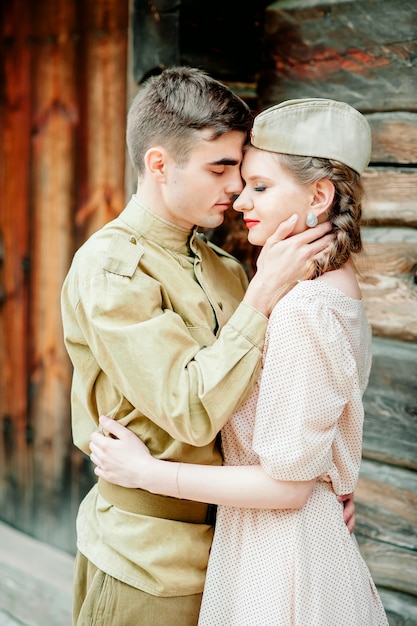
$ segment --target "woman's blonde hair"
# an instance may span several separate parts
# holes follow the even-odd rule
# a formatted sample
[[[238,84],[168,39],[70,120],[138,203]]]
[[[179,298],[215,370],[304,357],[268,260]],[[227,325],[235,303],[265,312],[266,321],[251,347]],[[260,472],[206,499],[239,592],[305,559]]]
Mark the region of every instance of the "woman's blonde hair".
[[[328,271],[340,268],[353,254],[358,253],[362,250],[362,243],[360,229],[362,206],[363,188],[360,175],[354,170],[338,161],[322,158],[277,154],[280,162],[294,177],[299,184],[303,185],[323,179],[328,179],[333,183],[335,190],[333,203],[328,212],[328,219],[332,224],[336,238],[327,250],[317,260],[312,261],[306,272],[305,279],[313,279]]]

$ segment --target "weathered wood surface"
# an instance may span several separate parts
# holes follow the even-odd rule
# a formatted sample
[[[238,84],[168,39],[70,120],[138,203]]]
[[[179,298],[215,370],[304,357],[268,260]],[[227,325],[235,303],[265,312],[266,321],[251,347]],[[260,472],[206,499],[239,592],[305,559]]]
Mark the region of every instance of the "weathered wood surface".
[[[265,55],[264,66],[260,74],[259,91],[262,109],[284,99],[304,97],[328,97],[346,101],[364,112],[393,111],[417,112],[416,83],[417,59],[417,3],[413,0],[385,0],[381,2],[366,0],[355,2],[344,0],[281,0],[267,7],[265,22]]]
[[[355,491],[357,522],[355,533],[361,550],[379,590],[389,617],[390,625],[417,624],[417,394],[417,344],[373,338],[373,363],[369,385],[364,397],[365,413],[363,449],[363,457],[358,485]]]
[[[76,73],[77,43],[69,34],[75,30],[77,14],[74,3],[56,3],[53,12],[50,4],[40,2],[39,9],[32,17],[31,29],[38,37],[38,45],[30,49],[32,70],[32,136],[33,152],[31,164],[32,182],[32,212],[30,225],[32,232],[31,257],[31,313],[32,323],[29,380],[31,403],[28,415],[31,441],[29,454],[32,458],[33,476],[24,491],[31,493],[34,501],[42,501],[42,510],[30,513],[30,522],[24,526],[29,530],[41,525],[44,538],[54,535],[56,541],[66,538],[56,529],[56,516],[69,453],[68,443],[71,439],[70,424],[61,418],[68,412],[69,379],[71,371],[61,337],[60,289],[69,264],[72,246],[72,216],[76,205],[74,160],[79,114],[77,99],[78,79]]]
[[[375,335],[383,337],[399,339],[406,341],[417,341],[417,285],[415,281],[414,274],[417,263],[417,230],[412,228],[365,227],[361,229],[364,248],[363,252],[358,258],[358,265],[361,275],[360,282],[369,319]]]
[[[0,55],[2,62],[2,95],[0,117],[1,156],[0,161],[0,182],[2,193],[2,200],[0,204],[0,245],[1,251],[0,272],[0,412],[1,425],[0,446],[0,485],[10,480],[20,485],[29,484],[31,467],[27,452],[26,430],[28,405],[27,386],[28,358],[29,303],[29,203],[31,111],[30,98],[30,56],[24,44],[29,34],[28,22],[23,22],[12,45],[10,39],[15,33],[15,27],[23,14],[24,0],[14,3],[8,12],[3,9],[0,27],[1,34]],[[19,513],[18,503],[12,500],[8,503],[12,518]],[[30,496],[24,492],[21,497],[27,503]]]
[[[372,460],[364,459],[362,463],[360,477],[355,493],[358,517],[356,533],[368,538],[410,550],[417,557],[417,536],[414,534],[417,522],[417,472],[401,467],[391,467],[387,471],[387,465]],[[417,579],[411,585],[417,586]]]
[[[413,168],[404,169],[400,167],[392,168],[372,166],[365,171],[363,178],[365,193],[363,205],[363,223],[369,225],[373,224],[382,225],[404,225],[417,227],[417,169]]]
[[[4,302],[0,307],[0,367],[1,375],[0,414],[3,423],[0,435],[0,511],[3,520],[36,537],[71,552],[75,551],[75,515],[80,501],[91,482],[90,464],[71,442],[69,393],[71,378],[71,366],[63,344],[60,311],[60,290],[74,251],[86,237],[120,211],[124,205],[127,39],[128,23],[128,1],[109,0],[80,4],[57,0],[42,0],[34,4],[24,0],[10,0],[2,23],[2,50],[5,61],[4,91],[7,96],[0,121],[3,154],[1,176],[3,200],[0,210],[4,257]]]
[[[372,133],[372,161],[378,163],[384,163],[417,164],[417,114],[409,112],[396,111],[398,112],[380,113],[374,113],[367,115],[367,119],[371,127]],[[417,84],[414,85],[417,92]]]
[[[378,460],[392,466],[397,466],[417,470],[417,344],[373,337],[373,361],[369,384],[364,396],[364,403],[366,415],[363,438],[363,458]]]
[[[394,591],[388,588],[379,587],[378,591],[384,606],[390,626],[415,626],[417,623],[417,604],[416,597],[413,595]]]
[[[363,220],[365,224],[384,224],[417,226],[417,169],[413,167],[379,167],[372,164],[364,173],[363,178],[365,193],[363,205]]]
[[[80,134],[86,138],[80,151],[81,167],[77,172],[79,178],[81,189],[76,215],[76,224],[79,244],[104,224],[119,214],[125,203],[124,186],[126,146],[125,141],[125,132],[127,105],[126,96],[127,37],[129,0],[107,0],[98,2],[85,3],[83,19],[86,28],[82,61],[83,65],[83,83],[84,97],[80,102]]]

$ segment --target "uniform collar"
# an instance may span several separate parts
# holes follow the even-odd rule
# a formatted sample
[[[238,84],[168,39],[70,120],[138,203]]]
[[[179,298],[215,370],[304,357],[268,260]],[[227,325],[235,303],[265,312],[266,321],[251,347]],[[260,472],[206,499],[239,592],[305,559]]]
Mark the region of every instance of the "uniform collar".
[[[194,242],[197,235],[197,227],[190,229],[186,229],[172,223],[162,218],[139,202],[134,194],[126,207],[118,217],[124,222],[134,231],[138,237],[143,237],[158,244],[163,247],[179,253],[189,255],[190,253],[190,247],[194,249]]]

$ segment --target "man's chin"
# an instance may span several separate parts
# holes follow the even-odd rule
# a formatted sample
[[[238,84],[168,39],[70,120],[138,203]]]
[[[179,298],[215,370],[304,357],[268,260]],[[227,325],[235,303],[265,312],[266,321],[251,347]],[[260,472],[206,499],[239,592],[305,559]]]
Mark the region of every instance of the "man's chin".
[[[224,213],[222,213],[222,214],[208,218],[204,226],[204,228],[208,229],[212,229],[216,228],[221,225],[224,221]]]

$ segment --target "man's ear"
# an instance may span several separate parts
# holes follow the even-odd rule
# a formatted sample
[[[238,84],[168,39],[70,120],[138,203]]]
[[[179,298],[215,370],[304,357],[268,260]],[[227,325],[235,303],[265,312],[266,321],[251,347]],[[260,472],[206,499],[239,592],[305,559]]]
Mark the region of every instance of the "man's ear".
[[[159,146],[155,146],[147,150],[144,158],[145,166],[149,173],[154,177],[156,181],[161,183],[165,182],[167,153],[164,148]]]
[[[329,179],[324,178],[315,182],[314,187],[314,195],[311,207],[318,216],[324,213],[329,210],[333,203],[334,199],[335,192],[335,188],[333,184]]]

